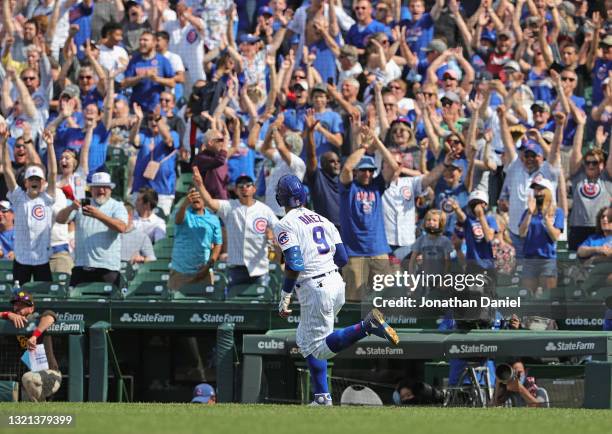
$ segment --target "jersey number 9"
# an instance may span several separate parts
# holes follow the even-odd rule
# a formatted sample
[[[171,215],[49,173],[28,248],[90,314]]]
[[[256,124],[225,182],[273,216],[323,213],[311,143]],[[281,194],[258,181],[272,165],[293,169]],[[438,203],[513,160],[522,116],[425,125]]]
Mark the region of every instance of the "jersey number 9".
[[[320,226],[315,226],[313,229],[313,240],[317,245],[317,249],[320,254],[325,254],[329,252],[330,248],[325,238],[324,228]]]

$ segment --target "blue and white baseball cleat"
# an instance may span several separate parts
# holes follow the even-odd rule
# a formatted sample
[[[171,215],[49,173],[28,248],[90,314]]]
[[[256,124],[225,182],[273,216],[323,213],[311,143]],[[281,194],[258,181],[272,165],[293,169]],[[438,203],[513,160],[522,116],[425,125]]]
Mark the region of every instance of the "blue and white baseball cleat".
[[[383,315],[381,311],[375,308],[374,308],[366,316],[363,321],[366,333],[375,335],[384,339],[395,345],[399,344],[399,338],[395,330],[390,325],[386,323]]]
[[[332,401],[331,394],[327,393],[323,393],[319,394],[315,394],[314,396],[315,400],[308,405],[310,406],[333,406]]]

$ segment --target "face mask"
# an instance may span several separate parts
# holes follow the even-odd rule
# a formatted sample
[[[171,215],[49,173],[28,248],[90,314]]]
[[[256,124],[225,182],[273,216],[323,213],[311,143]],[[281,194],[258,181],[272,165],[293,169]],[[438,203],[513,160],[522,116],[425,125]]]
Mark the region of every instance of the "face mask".
[[[544,197],[542,196],[538,196],[534,199],[536,200],[536,204],[539,206],[543,205],[544,201]]]
[[[433,228],[425,227],[425,231],[430,234],[440,234],[442,231],[442,229],[438,228]]]

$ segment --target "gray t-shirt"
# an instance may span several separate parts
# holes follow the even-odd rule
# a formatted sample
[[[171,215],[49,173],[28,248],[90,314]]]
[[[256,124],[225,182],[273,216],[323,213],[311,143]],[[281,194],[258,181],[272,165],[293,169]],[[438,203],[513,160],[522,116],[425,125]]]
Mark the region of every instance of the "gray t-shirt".
[[[129,231],[120,235],[121,241],[121,261],[129,262],[134,255],[138,254],[150,260],[156,260],[151,240],[145,232],[139,229],[133,228]]]
[[[444,258],[449,255],[454,250],[451,241],[445,236],[432,237],[428,234],[424,233],[415,242],[412,249],[414,254],[422,254],[423,258],[423,271],[428,274],[444,274]]]
[[[596,227],[596,216],[600,209],[609,206],[612,199],[612,180],[605,169],[597,180],[591,181],[588,179],[583,168],[571,178],[572,185],[573,203],[569,221],[569,226],[579,226]]]

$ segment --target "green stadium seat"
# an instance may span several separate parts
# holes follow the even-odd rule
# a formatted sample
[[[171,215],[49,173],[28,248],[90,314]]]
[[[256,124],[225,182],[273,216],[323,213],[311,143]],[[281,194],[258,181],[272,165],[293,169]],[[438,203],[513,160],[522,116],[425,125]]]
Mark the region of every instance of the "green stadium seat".
[[[117,299],[121,297],[118,288],[109,283],[101,282],[94,282],[90,283],[82,283],[69,290],[68,297],[71,299],[82,299],[93,300],[91,299],[104,300]]]
[[[169,261],[163,259],[139,264],[134,264],[133,268],[136,270],[136,274],[141,275],[144,273],[155,272],[162,272],[169,273]]]
[[[510,286],[515,286],[520,284],[520,276],[515,274],[511,275],[500,273],[498,273],[496,282],[498,287],[501,286],[501,287]]]
[[[171,297],[165,281],[160,281],[136,280],[129,283],[128,291],[125,297],[128,300],[140,299],[157,300],[167,300]]]
[[[0,282],[0,300],[7,300],[11,298],[12,294],[12,287],[13,285],[11,281],[11,283],[5,282]]]
[[[515,286],[497,286],[496,291],[498,297],[500,298],[505,297],[509,297],[513,298],[527,296],[527,291],[522,289],[518,286],[514,285]]]
[[[593,290],[588,293],[588,299],[593,300],[602,301],[609,297],[612,297],[612,287],[600,287],[594,290]]]
[[[43,300],[50,299],[62,299],[66,298],[66,286],[57,282],[26,282],[22,287],[25,291],[31,293],[35,299],[42,297]]]
[[[177,291],[173,292],[173,300],[189,300],[191,299],[217,301],[223,301],[225,297],[224,289],[219,286],[211,285],[205,285],[201,283],[192,283],[194,284],[185,285]]]
[[[125,281],[125,282],[129,284],[133,279],[137,271],[129,262],[123,261],[121,263],[121,270],[120,270],[122,277]]]
[[[237,302],[270,302],[275,300],[275,296],[273,290],[268,286],[257,284],[245,284],[243,285],[237,285],[229,289],[227,300]]]
[[[0,259],[0,270],[3,270],[12,271],[13,267],[13,261],[5,259]]]
[[[0,282],[13,284],[14,280],[13,277],[12,266],[10,270],[6,269],[0,269]]]

